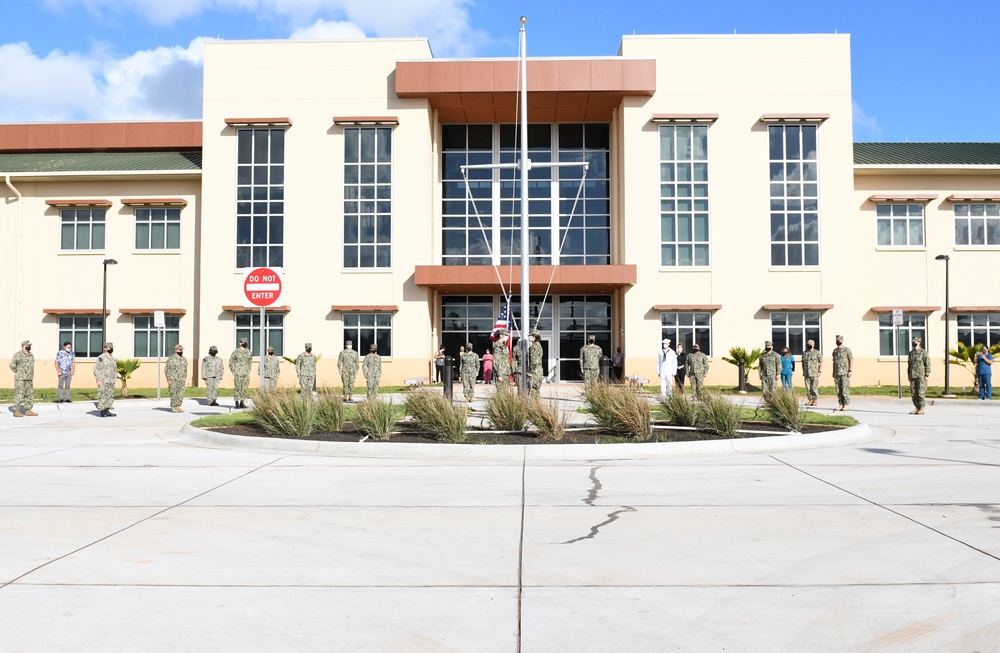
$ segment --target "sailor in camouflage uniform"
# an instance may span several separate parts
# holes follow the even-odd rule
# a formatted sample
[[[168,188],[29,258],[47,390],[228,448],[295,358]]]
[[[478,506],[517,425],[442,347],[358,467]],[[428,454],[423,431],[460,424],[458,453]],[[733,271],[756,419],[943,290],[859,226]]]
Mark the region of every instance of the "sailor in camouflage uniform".
[[[210,346],[208,355],[203,358],[201,366],[202,372],[202,377],[205,381],[206,385],[206,397],[210,406],[218,406],[217,402],[219,385],[224,375],[224,366],[222,360],[217,356],[218,350],[216,346]]]
[[[692,352],[687,355],[686,360],[687,373],[690,379],[692,389],[696,397],[701,397],[703,390],[704,378],[709,371],[710,363],[708,357],[700,350],[700,346],[696,341],[692,347]]]
[[[346,401],[353,401],[354,387],[356,378],[360,364],[360,358],[358,352],[353,349],[351,340],[347,340],[345,344],[345,348],[339,353],[337,366],[341,376],[344,397]]]
[[[594,381],[598,378],[599,372],[599,365],[603,352],[602,348],[595,344],[596,338],[592,335],[588,337],[588,343],[581,348],[579,356],[580,365],[584,379],[585,389],[588,389]]]
[[[461,356],[461,371],[464,395],[467,401],[471,403],[473,401],[476,381],[480,368],[480,358],[473,350],[472,343],[466,343],[465,352]]]
[[[850,403],[850,378],[853,366],[853,355],[850,348],[843,346],[843,335],[836,335],[836,341],[837,347],[832,351],[833,365],[833,374],[836,386],[838,399],[838,407],[835,411],[847,411]]]
[[[33,392],[34,358],[31,352],[31,343],[28,339],[21,342],[21,349],[13,355],[9,365],[14,374],[13,416],[17,418],[25,416],[38,416],[33,410]],[[25,409],[24,413],[20,411],[22,404]]]
[[[509,337],[506,329],[499,329],[497,339],[497,346],[495,347],[494,370],[494,384],[501,387],[507,388],[509,384],[509,379],[512,369],[508,346],[507,344]]]
[[[170,396],[170,405],[173,413],[178,413],[184,412],[180,407],[184,397],[188,367],[188,361],[183,355],[183,348],[180,344],[176,344],[174,350],[174,355],[168,358],[166,362],[164,371],[168,384]]]
[[[774,391],[777,385],[781,369],[781,358],[779,354],[773,350],[773,346],[771,341],[765,341],[765,352],[760,355],[758,364],[763,393],[767,394]]]
[[[233,351],[229,359],[229,368],[234,377],[234,396],[236,408],[245,408],[245,401],[247,397],[251,367],[252,355],[247,346],[247,338],[240,338],[238,348]]]
[[[381,359],[377,353],[377,345],[373,343],[370,347],[370,352],[364,359],[362,367],[362,371],[367,381],[367,397],[370,399],[377,397],[381,373],[382,372]]]
[[[529,387],[532,395],[536,397],[540,397],[540,390],[543,379],[543,368],[542,363],[543,351],[540,341],[540,333],[536,328],[530,334],[531,343],[528,354],[528,361]]]
[[[908,356],[907,369],[911,392],[911,398],[915,408],[910,414],[923,415],[926,403],[925,399],[927,383],[931,370],[931,360],[926,350],[922,348],[922,339],[915,336],[912,340],[912,348]]]
[[[97,406],[101,417],[112,417],[117,416],[112,411],[115,384],[117,379],[117,362],[113,355],[114,347],[112,342],[106,342],[103,346],[103,352],[98,358],[94,367],[94,374],[97,384]]]
[[[277,387],[278,379],[280,375],[280,368],[281,358],[274,356],[274,348],[270,345],[267,349],[267,354],[263,360],[263,390],[272,391]]]
[[[815,347],[815,342],[811,339],[807,341],[807,349],[802,355],[802,362],[803,374],[807,395],[807,406],[815,406],[818,398],[819,378],[822,371],[822,354]]]
[[[298,376],[301,390],[302,393],[311,393],[315,390],[316,368],[316,357],[312,352],[312,344],[307,342],[305,345],[305,351],[299,354],[295,362],[296,372]]]

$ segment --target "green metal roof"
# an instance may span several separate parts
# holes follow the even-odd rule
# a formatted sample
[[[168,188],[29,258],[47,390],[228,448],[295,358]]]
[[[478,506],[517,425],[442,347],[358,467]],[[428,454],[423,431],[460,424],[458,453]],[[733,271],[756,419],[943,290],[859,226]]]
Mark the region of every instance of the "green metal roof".
[[[198,152],[95,152],[67,153],[12,153],[0,154],[0,173],[36,173],[124,171],[196,171],[201,170],[202,153]]]
[[[1000,143],[865,143],[854,143],[854,165],[1000,165]]]

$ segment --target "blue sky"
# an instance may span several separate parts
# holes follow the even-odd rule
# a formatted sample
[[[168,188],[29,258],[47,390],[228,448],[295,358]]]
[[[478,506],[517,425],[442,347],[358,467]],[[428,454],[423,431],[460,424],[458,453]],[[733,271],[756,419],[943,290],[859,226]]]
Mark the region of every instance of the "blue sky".
[[[995,26],[1000,10],[997,0],[956,0],[950,3],[926,0],[774,0],[764,3],[730,0],[575,1],[403,0],[38,0],[6,3],[0,28],[0,122],[200,119],[202,43],[207,39],[350,38],[404,36],[426,36],[436,56],[517,56],[518,16],[528,16],[528,56],[614,56],[623,34],[850,33],[856,141],[1000,141],[998,113],[1000,52],[995,43]]]

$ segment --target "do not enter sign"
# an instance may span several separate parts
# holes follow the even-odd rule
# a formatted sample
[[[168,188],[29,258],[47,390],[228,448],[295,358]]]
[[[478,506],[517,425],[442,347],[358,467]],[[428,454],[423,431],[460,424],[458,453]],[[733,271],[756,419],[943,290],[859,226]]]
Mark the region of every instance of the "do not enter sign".
[[[267,307],[278,304],[282,295],[282,275],[280,269],[262,268],[256,268],[248,271],[244,279],[245,306]]]

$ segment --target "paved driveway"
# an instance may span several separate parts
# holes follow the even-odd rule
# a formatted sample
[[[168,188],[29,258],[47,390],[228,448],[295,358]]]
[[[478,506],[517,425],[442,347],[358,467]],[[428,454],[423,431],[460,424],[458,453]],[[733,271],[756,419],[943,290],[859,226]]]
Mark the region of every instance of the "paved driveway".
[[[824,447],[813,441],[780,443],[749,453],[697,447],[609,445],[525,448],[347,445],[337,454],[242,448],[183,429],[193,416],[216,410],[186,402],[189,413],[172,414],[164,401],[118,402],[118,419],[98,419],[92,404],[40,405],[37,419],[0,414],[0,651],[463,651],[485,653],[596,651],[999,651],[1000,632],[1000,406],[967,401],[932,405],[925,416],[910,416],[908,401],[857,398],[852,415],[871,425],[853,440]]]

